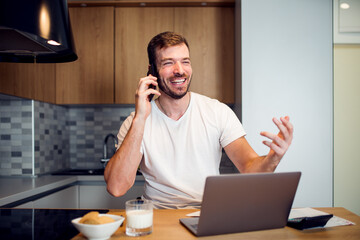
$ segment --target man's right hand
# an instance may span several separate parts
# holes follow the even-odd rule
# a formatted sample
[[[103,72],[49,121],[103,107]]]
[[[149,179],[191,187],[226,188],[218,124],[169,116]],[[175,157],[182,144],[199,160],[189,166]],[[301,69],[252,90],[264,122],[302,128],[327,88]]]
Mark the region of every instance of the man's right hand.
[[[150,85],[152,85],[157,86],[158,84],[156,80],[157,80],[157,78],[151,75],[146,76],[140,79],[138,87],[136,91],[135,98],[135,117],[138,117],[145,121],[147,117],[148,117],[151,111],[151,105],[149,99],[149,95],[154,94],[159,96],[161,95],[159,91],[150,87]]]

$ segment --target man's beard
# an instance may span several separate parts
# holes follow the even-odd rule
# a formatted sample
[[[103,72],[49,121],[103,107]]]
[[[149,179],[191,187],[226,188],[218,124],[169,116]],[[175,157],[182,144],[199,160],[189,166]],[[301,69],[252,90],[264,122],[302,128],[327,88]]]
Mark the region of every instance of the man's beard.
[[[191,81],[191,76],[190,79],[187,75],[183,74],[182,75],[179,74],[174,76],[175,77],[183,77],[187,79],[188,83],[186,91],[180,94],[178,94],[170,89],[169,88],[165,83],[164,85],[164,81],[163,79],[159,79],[158,84],[159,89],[163,91],[165,94],[174,99],[180,99],[184,97],[187,93],[189,89]]]

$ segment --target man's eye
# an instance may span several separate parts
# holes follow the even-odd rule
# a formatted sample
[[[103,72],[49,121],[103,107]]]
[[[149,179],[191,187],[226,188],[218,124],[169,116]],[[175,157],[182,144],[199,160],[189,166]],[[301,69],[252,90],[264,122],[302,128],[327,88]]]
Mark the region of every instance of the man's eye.
[[[172,64],[172,62],[168,61],[170,62],[164,62],[163,64],[164,66],[168,66]]]

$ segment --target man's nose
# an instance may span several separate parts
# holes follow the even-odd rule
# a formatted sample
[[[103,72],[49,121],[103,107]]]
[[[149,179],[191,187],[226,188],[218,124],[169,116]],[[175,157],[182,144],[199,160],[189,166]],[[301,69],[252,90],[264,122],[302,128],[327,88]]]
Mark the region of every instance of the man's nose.
[[[181,62],[177,61],[174,66],[174,73],[177,74],[181,74],[181,76],[184,72],[183,66],[182,66]]]

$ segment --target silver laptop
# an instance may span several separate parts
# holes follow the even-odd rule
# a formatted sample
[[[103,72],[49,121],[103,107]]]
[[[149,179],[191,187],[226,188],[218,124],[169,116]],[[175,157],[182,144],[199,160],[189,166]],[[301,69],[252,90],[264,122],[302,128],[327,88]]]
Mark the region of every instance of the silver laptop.
[[[201,209],[200,217],[183,218],[179,221],[192,232],[195,236],[203,236],[251,231],[280,228],[284,227],[287,223],[288,218],[297,189],[301,174],[300,172],[284,172],[282,173],[266,173],[244,174],[234,174],[215,176],[210,176],[206,180]]]

